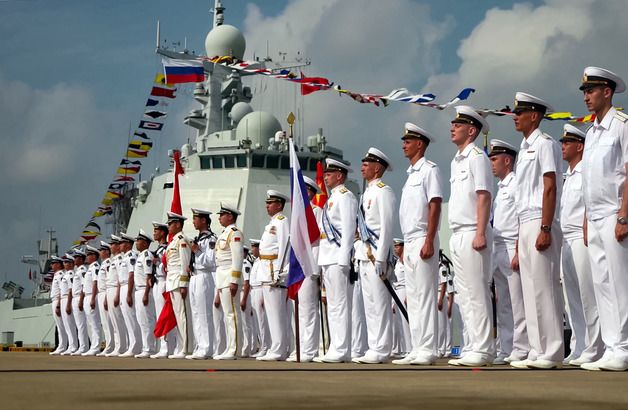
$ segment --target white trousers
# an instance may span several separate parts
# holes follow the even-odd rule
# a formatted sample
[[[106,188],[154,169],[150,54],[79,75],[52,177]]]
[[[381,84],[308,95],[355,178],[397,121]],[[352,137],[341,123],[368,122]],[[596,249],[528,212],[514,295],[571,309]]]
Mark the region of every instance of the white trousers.
[[[262,287],[263,291],[264,303],[268,324],[270,336],[270,348],[267,353],[284,358],[289,354],[290,346],[290,320],[291,316],[287,301],[287,289],[265,285]]]
[[[89,341],[88,328],[85,313],[85,311],[79,309],[79,304],[80,296],[72,297],[72,313],[76,327],[77,332],[78,336],[78,351],[82,353],[89,351]]]
[[[351,319],[351,358],[363,357],[368,349],[368,338],[364,304],[362,290],[362,284],[361,280],[359,280],[350,285],[350,292],[352,292]]]
[[[142,352],[150,354],[153,354],[157,352],[157,346],[154,331],[156,320],[155,306],[153,296],[151,290],[148,291],[148,301],[147,305],[143,305],[143,299],[146,289],[144,288],[135,289],[135,310],[140,330],[142,343]]]
[[[616,224],[616,216],[613,215],[602,219],[588,222],[588,232],[589,254],[591,262],[594,288],[600,320],[602,338],[607,350],[611,351],[613,356],[628,363],[628,242],[628,238],[619,243],[615,237],[614,232]]]
[[[170,292],[173,309],[177,324],[177,331],[176,346],[174,352],[175,355],[186,355],[192,352],[193,340],[190,319],[190,310],[189,293],[185,299],[181,294],[180,287]]]
[[[497,333],[498,341],[497,356],[505,357],[509,356],[517,360],[522,360],[526,358],[530,349],[527,333],[523,295],[520,273],[511,269],[511,262],[515,254],[515,248],[499,245],[493,247],[492,271],[495,285],[496,301]]]
[[[60,298],[61,304],[61,310],[62,318],[68,339],[68,345],[67,349],[71,352],[76,351],[79,346],[76,323],[75,322],[73,314],[67,314],[66,309],[68,301],[68,296]]]
[[[251,303],[251,295],[249,291],[246,302],[246,310],[241,310],[242,324],[242,357],[249,357],[255,351],[257,336],[255,322],[253,315]],[[243,300],[243,293],[241,293],[241,300]]]
[[[97,297],[99,313],[100,318],[105,340],[105,348],[103,351],[106,353],[110,353],[114,350],[113,334],[114,334],[112,322],[107,310],[105,308],[105,303],[107,296],[106,290],[105,290],[98,293]]]
[[[155,305],[155,315],[156,319],[158,319],[164,306],[165,302],[163,295],[165,291],[166,285],[165,279],[160,279],[162,280],[157,280],[152,290],[153,292],[153,297]],[[165,337],[159,337],[159,353],[162,355],[169,355],[173,353],[176,340],[175,331],[171,330]]]
[[[552,227],[551,238],[551,246],[542,252],[536,251],[535,244],[540,231],[541,220],[538,219],[519,224],[519,257],[525,312],[529,343],[531,349],[528,357],[530,360],[543,359],[561,363],[564,357],[563,336],[563,307],[562,292],[560,284],[560,266],[559,262],[561,241],[560,229],[555,223]]]
[[[349,266],[327,265],[322,267],[323,277],[326,291],[327,299],[328,318],[330,338],[329,349],[325,357],[334,359],[347,361],[351,359],[351,334],[352,328],[351,324],[352,314],[353,288],[350,284],[349,279]]]
[[[194,354],[208,357],[212,355],[214,350],[213,347],[214,338],[213,331],[213,297],[215,294],[215,286],[213,278],[210,273],[197,273],[190,278],[189,289],[189,293],[191,312],[192,327],[196,346],[194,350]]]
[[[584,244],[584,240],[582,238],[563,242],[561,261],[561,269],[563,281],[563,288],[569,315],[571,327],[576,336],[575,356],[591,362],[598,360],[604,353],[604,344],[601,337],[600,322],[595,296],[591,267],[588,248]]]
[[[420,251],[424,244],[425,236],[411,241],[406,242],[404,249],[404,268],[406,279],[406,296],[412,347],[411,352],[412,356],[420,355],[429,359],[435,359],[437,355],[437,298],[438,276],[438,253],[426,260],[420,258]],[[440,246],[439,239],[434,239],[434,249],[438,250]]]
[[[134,354],[138,354],[142,351],[141,334],[135,311],[136,306],[136,302],[134,299],[132,307],[127,304],[128,283],[120,286],[120,303],[128,337],[128,351],[130,351]]]
[[[128,342],[128,335],[121,307],[122,301],[121,299],[119,306],[114,306],[114,299],[117,292],[117,288],[107,288],[107,297],[108,311],[112,324],[114,332],[114,347],[113,352],[121,354],[127,352]]]
[[[240,356],[241,352],[242,342],[241,337],[242,333],[241,322],[241,310],[239,302],[241,289],[239,285],[235,296],[231,296],[231,293],[229,287],[223,288],[219,290],[220,300],[224,318],[224,323],[226,335],[226,345],[225,349],[221,354],[224,356]]]
[[[261,286],[251,287],[251,305],[254,318],[257,324],[257,329],[259,348],[259,352],[266,353],[270,347],[270,331],[268,325],[266,313],[264,305],[263,287]]]
[[[305,278],[298,292],[299,312],[300,355],[302,359],[308,359],[317,356],[320,340],[320,327],[319,304],[320,289],[319,286],[319,276],[310,275]]]
[[[57,316],[56,310],[57,306],[60,306],[59,300],[55,297],[52,301],[52,315],[54,319],[57,330],[58,338],[58,344],[55,351],[60,352],[65,351],[68,347],[68,337],[63,320],[63,316]]]
[[[485,360],[492,360],[495,353],[495,347],[492,329],[492,305],[490,291],[491,271],[492,233],[491,228],[486,229],[487,247],[479,252],[472,248],[472,243],[477,231],[465,231],[453,233],[450,239],[450,252],[455,274],[454,281],[458,293],[462,295],[461,314],[468,330],[470,351],[480,356]]]
[[[439,311],[437,306],[437,323],[438,339],[437,348],[438,356],[442,357],[449,353],[451,349],[451,331],[450,320],[447,314],[448,308],[447,299],[448,297],[446,293],[443,298],[443,305],[441,310]]]
[[[458,336],[458,341],[460,349],[460,353],[459,356],[462,357],[466,353],[470,351],[469,336],[468,332],[461,313],[460,302],[459,294],[455,294],[454,298],[454,302],[452,308],[452,316],[450,322],[451,326],[452,342],[452,346],[453,344],[454,336]],[[453,296],[450,294],[448,294],[448,298]]]
[[[412,349],[410,328],[408,322],[400,311],[399,308],[393,300],[391,303],[392,319],[393,325],[392,334],[393,354],[396,356],[404,356],[410,353]],[[402,303],[405,303],[406,297],[406,286],[395,289],[395,290]]]
[[[92,294],[86,294],[84,301],[84,311],[87,323],[88,333],[90,344],[89,351],[99,352],[101,343],[103,339],[102,335],[102,331],[97,295],[96,297],[94,310],[91,307]]]
[[[368,348],[366,355],[384,361],[388,360],[392,352],[392,297],[385,285],[375,271],[375,267],[373,263],[369,261],[360,261],[359,271],[366,323]]]

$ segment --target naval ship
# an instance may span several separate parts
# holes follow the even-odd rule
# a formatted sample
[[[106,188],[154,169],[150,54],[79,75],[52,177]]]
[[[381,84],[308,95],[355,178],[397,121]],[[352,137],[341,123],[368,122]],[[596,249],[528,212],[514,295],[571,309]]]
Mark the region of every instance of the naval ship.
[[[207,62],[204,66],[205,81],[195,85],[192,95],[199,106],[183,118],[183,123],[195,130],[195,140],[179,148],[184,174],[179,177],[180,193],[184,215],[191,219],[191,207],[217,212],[222,200],[236,205],[242,214],[238,219],[238,224],[247,238],[259,237],[268,219],[264,202],[268,188],[289,194],[290,190],[290,173],[288,136],[279,119],[269,112],[254,110],[251,104],[253,97],[252,89],[244,84],[246,73],[232,70],[222,65]],[[32,299],[22,299],[16,294],[0,303],[0,345],[9,345],[15,342],[20,346],[53,347],[55,343],[55,329],[45,281],[40,280]],[[152,221],[163,221],[170,208],[173,194],[173,168],[140,182],[114,203],[114,221],[110,221],[114,232],[124,230],[134,234],[141,229],[152,231]],[[207,58],[228,56],[243,60],[247,40],[238,28],[224,23],[224,8],[220,0],[215,0],[213,12],[213,25],[205,40],[205,49]],[[329,145],[321,128],[312,136],[293,135],[302,172],[314,179],[318,162],[328,157],[343,160],[342,151]],[[156,54],[176,59],[199,58],[186,50],[177,52],[162,46],[157,26]],[[293,69],[309,64],[301,61],[289,62],[276,62],[268,57],[258,62],[260,67],[272,70]],[[197,234],[189,221],[184,227],[184,232],[191,238]],[[212,230],[219,233],[222,229],[216,218],[212,218]],[[349,181],[348,188],[357,193],[359,188],[355,181]],[[40,272],[48,272],[44,261]]]

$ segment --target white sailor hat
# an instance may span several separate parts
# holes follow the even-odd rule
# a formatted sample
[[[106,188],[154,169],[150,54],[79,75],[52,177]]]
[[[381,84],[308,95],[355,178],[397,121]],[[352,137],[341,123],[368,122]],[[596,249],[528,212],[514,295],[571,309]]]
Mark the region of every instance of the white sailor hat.
[[[579,89],[583,90],[598,86],[607,86],[614,90],[615,93],[621,93],[625,91],[626,87],[624,81],[616,74],[603,68],[595,67],[586,67],[583,74],[582,83]]]
[[[384,166],[387,170],[392,171],[392,167],[389,158],[380,150],[374,147],[370,147],[365,155],[362,159],[363,162],[375,162],[380,164]]]
[[[168,230],[168,225],[160,222],[154,221],[152,223],[153,228],[156,229],[160,229],[166,231]]]
[[[135,242],[135,238],[125,232],[120,232],[121,242],[128,242],[133,243]]]
[[[140,229],[138,234],[135,239],[136,240],[144,240],[150,243],[152,240],[148,235],[143,229]]]
[[[238,211],[237,207],[230,203],[224,202],[220,202],[220,209],[217,214],[222,214],[229,213],[235,216],[242,214]]]
[[[80,257],[85,258],[86,256],[85,252],[80,248],[75,248],[73,249],[72,250],[72,256],[75,257]]]
[[[476,111],[473,107],[465,105],[460,105],[455,107],[456,113],[456,118],[450,122],[455,123],[469,124],[475,126],[480,132],[485,133],[489,132],[490,127],[488,123],[483,116]]]
[[[99,250],[111,250],[111,245],[109,243],[102,241],[100,241],[100,245]]]
[[[112,234],[110,235],[111,243],[112,244],[119,244],[121,242],[121,238],[119,236]]]
[[[205,216],[209,217],[212,213],[212,212],[207,210],[195,208],[191,208],[191,209],[193,216]]]
[[[99,251],[98,249],[93,247],[89,245],[86,245],[86,253],[87,255],[92,254],[99,255]]]
[[[393,238],[393,244],[396,246],[400,245],[404,245],[404,239],[402,238]]]
[[[275,190],[267,190],[266,194],[266,198],[265,202],[268,203],[273,202],[277,202],[277,201],[285,204],[289,199],[287,196],[280,192]]]
[[[66,263],[74,263],[74,260],[73,255],[66,253],[62,258],[63,262]]]
[[[320,189],[316,183],[313,179],[307,176],[303,175],[303,179],[305,184],[312,189],[317,193],[321,192],[320,191]]]
[[[55,255],[53,255],[52,254],[50,263],[63,263],[63,259]]]
[[[182,215],[172,212],[167,212],[167,218],[168,216],[167,222],[168,224],[172,222],[178,221],[183,223],[187,218]]]
[[[244,252],[248,252],[246,253],[250,252],[250,248],[246,245],[243,245],[243,248]]]
[[[500,154],[507,154],[516,157],[518,152],[516,148],[512,145],[502,140],[496,139],[490,139],[490,151],[488,155],[489,157],[494,156]]]
[[[404,128],[404,134],[401,139],[404,140],[410,138],[414,138],[421,139],[428,143],[434,142],[435,140],[431,134],[425,130],[418,126],[410,122],[406,122]]]
[[[346,174],[352,172],[351,167],[350,169],[350,164],[347,164],[341,161],[330,158],[326,158],[325,163],[326,163],[326,167],[325,172],[337,171],[342,172]]]
[[[578,128],[570,124],[564,124],[564,132],[560,142],[569,142],[573,141],[577,142],[584,143],[586,138],[586,133]]]
[[[250,244],[252,247],[255,246],[259,246],[260,242],[260,240],[258,239],[249,239]]]
[[[527,93],[520,92],[516,92],[513,112],[516,113],[524,111],[535,111],[539,112],[543,114],[548,113],[554,111],[551,105],[545,101],[539,98]]]

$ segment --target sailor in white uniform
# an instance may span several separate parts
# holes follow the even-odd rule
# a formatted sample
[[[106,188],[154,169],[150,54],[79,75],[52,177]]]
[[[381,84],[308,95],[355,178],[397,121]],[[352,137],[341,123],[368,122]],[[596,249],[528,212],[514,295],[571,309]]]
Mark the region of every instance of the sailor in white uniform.
[[[150,280],[152,284],[153,297],[155,305],[155,316],[157,320],[161,313],[165,303],[164,293],[166,292],[166,281],[165,256],[167,245],[168,225],[160,222],[153,221],[153,240],[158,244],[153,253],[154,275],[150,275]],[[162,359],[167,358],[173,352],[176,341],[175,330],[171,330],[165,337],[159,337],[159,351],[149,357],[153,359]]]
[[[211,222],[210,218],[211,212],[203,209],[192,208],[193,223],[198,232],[191,245],[193,261],[190,272],[190,286],[189,291],[193,331],[196,344],[194,351],[187,359],[200,360],[210,358],[213,353],[213,343],[214,339],[213,330],[212,304],[215,291],[215,283],[212,274],[216,269],[215,258],[215,247],[217,239],[215,234],[209,229]]]
[[[242,284],[243,244],[243,234],[235,225],[237,218],[240,214],[236,206],[221,201],[219,215],[220,225],[224,228],[217,241],[216,248],[216,281],[217,297],[214,303],[222,308],[226,333],[226,347],[222,353],[214,357],[215,360],[234,360],[241,355],[242,340],[241,315],[241,308],[239,303]]]
[[[354,237],[356,229],[357,201],[353,193],[348,190],[344,184],[350,169],[347,164],[331,158],[326,158],[325,182],[331,193],[324,207],[322,219],[322,230],[319,251],[318,263],[322,270],[326,293],[330,331],[330,346],[328,351],[324,356],[314,358],[316,362],[334,363],[350,361],[351,349],[351,288],[349,276],[352,260]]]
[[[628,268],[628,184],[626,178],[628,171],[628,115],[616,109],[613,105],[612,99],[615,93],[625,92],[625,82],[616,74],[600,67],[586,67],[580,89],[584,92],[584,101],[589,111],[595,113],[596,119],[587,132],[582,164],[583,188],[589,253],[591,260],[594,288],[600,318],[601,332],[606,349],[604,356],[599,360],[581,366],[588,370],[598,370],[623,371],[628,370]]]
[[[270,332],[271,344],[270,348],[265,356],[260,357],[256,360],[267,361],[287,360],[290,347],[289,331],[290,327],[290,318],[287,300],[287,290],[286,286],[289,260],[288,245],[290,229],[289,221],[283,213],[284,206],[289,199],[285,194],[275,190],[268,190],[266,194],[266,210],[271,219],[266,226],[260,240],[260,254],[261,264],[257,274],[263,286],[264,304]]]
[[[488,132],[489,126],[485,119],[470,106],[456,106],[456,118],[451,123],[451,140],[459,149],[451,163],[451,193],[448,212],[449,222],[452,233],[450,240],[451,259],[454,266],[456,287],[462,297],[462,314],[469,333],[471,351],[459,359],[452,359],[447,363],[458,366],[487,366],[492,364],[495,352],[495,346],[492,331],[492,306],[489,285],[491,278],[492,229],[489,223],[490,217],[493,181],[491,175],[490,162],[485,152],[476,145],[475,141],[481,132]]]
[[[137,251],[137,258],[134,269],[134,289],[135,311],[140,330],[142,343],[142,351],[134,356],[137,358],[148,358],[152,355],[157,353],[157,346],[154,331],[156,320],[156,315],[155,306],[150,278],[152,274],[154,265],[152,252],[148,248],[152,240],[141,228],[135,240]]]
[[[99,255],[99,250],[91,246],[87,245],[85,250],[86,256],[87,271],[83,279],[83,306],[87,322],[88,333],[90,342],[90,349],[82,355],[85,356],[94,356],[100,352],[100,346],[102,342],[102,329],[99,308],[97,302],[98,286],[97,281],[100,264],[98,261]]]
[[[548,103],[532,95],[518,92],[515,97],[514,120],[516,130],[522,133],[523,137],[517,161],[517,193],[516,200],[519,219],[518,257],[520,266],[530,352],[527,360],[515,361],[509,364],[516,368],[532,368],[549,369],[561,367],[564,358],[563,337],[563,310],[562,291],[560,285],[560,249],[562,237],[558,220],[558,206],[562,189],[562,166],[560,146],[551,136],[542,132],[539,127],[545,113],[552,110]]]
[[[393,360],[394,364],[432,365],[437,358],[437,297],[438,275],[438,251],[440,247],[438,228],[440,221],[442,194],[440,168],[434,163],[426,159],[425,154],[429,145],[434,142],[434,138],[427,131],[412,123],[405,123],[402,147],[405,157],[411,162],[406,172],[408,176],[402,192],[399,209],[401,231],[404,237],[404,265],[407,306],[412,345],[409,354],[401,359]]]
[[[74,264],[74,273],[72,281],[72,313],[76,325],[78,336],[78,341],[79,345],[77,350],[70,355],[79,356],[85,353],[89,350],[89,340],[88,327],[83,304],[84,300],[83,286],[84,278],[87,270],[84,264],[85,258],[85,253],[78,248],[73,250]]]
[[[259,259],[259,239],[248,239],[251,246],[251,253],[254,259],[252,264],[249,282],[251,287],[250,296],[251,294],[251,304],[254,320],[256,324],[258,340],[258,350],[251,356],[255,358],[265,356],[270,346],[270,333],[268,326],[264,305],[262,284],[258,274],[261,264],[261,259]]]
[[[53,272],[53,279],[51,284],[50,297],[52,304],[52,313],[57,330],[58,340],[58,344],[55,350],[49,353],[51,355],[58,355],[67,350],[68,344],[68,337],[62,317],[61,288],[61,283],[64,272],[62,268],[63,266],[63,260],[56,256],[52,256],[50,265]]]
[[[187,218],[173,212],[167,212],[168,219],[167,221],[169,233],[172,237],[166,249],[166,267],[167,271],[166,284],[166,291],[169,292],[177,325],[177,337],[176,346],[173,353],[167,357],[170,359],[184,359],[192,350],[193,343],[191,316],[188,290],[190,278],[189,275],[189,269],[191,257],[191,250],[189,241],[182,231],[184,222]]]
[[[108,311],[107,300],[107,278],[108,272],[111,262],[111,246],[108,242],[101,241],[100,243],[99,252],[101,261],[97,276],[97,299],[99,314],[105,339],[105,348],[96,355],[102,357],[114,351],[114,331],[112,321]]]
[[[494,239],[492,261],[492,272],[495,285],[496,300],[497,334],[498,341],[497,355],[492,364],[503,364],[526,359],[530,348],[527,335],[521,280],[516,253],[516,243],[518,236],[518,218],[515,199],[516,193],[516,179],[514,168],[518,149],[502,140],[492,139],[489,154],[493,175],[499,179],[498,190],[493,202],[493,225]]]
[[[250,357],[254,351],[255,348],[257,335],[255,329],[251,298],[251,287],[250,282],[252,266],[252,258],[249,247],[243,246],[244,257],[243,262],[243,283],[241,295],[240,304],[242,315],[242,329],[243,333],[242,337],[243,341],[242,346],[242,357]]]
[[[137,252],[132,248],[136,238],[123,232],[119,234],[121,238],[120,245],[121,252],[123,256],[118,264],[118,275],[120,286],[121,307],[127,331],[129,345],[127,351],[121,354],[120,357],[133,357],[141,353],[143,348],[140,328],[136,315],[134,273],[135,265],[138,257]]]
[[[360,207],[358,211],[358,227],[361,251],[355,255],[359,262],[360,281],[365,311],[366,325],[368,337],[368,349],[363,356],[351,360],[358,363],[382,363],[389,360],[392,350],[392,298],[383,281],[387,279],[393,268],[392,263],[392,250],[394,222],[393,210],[397,207],[395,195],[391,188],[381,180],[385,170],[392,170],[389,158],[379,149],[371,147],[362,159],[361,173],[367,184],[366,188],[361,198]]]
[[[62,318],[68,339],[68,345],[66,350],[59,354],[64,355],[70,355],[78,350],[78,344],[77,329],[73,314],[72,303],[73,294],[74,262],[74,257],[66,253],[63,258],[64,269],[60,284],[60,298]]]
[[[121,237],[112,234],[110,238],[111,254],[109,267],[106,277],[106,295],[107,293],[106,303],[109,316],[113,326],[113,341],[114,349],[109,353],[105,355],[108,357],[116,357],[125,352],[128,346],[128,337],[124,318],[120,304],[120,285],[118,271],[123,255],[120,251],[120,245]]]

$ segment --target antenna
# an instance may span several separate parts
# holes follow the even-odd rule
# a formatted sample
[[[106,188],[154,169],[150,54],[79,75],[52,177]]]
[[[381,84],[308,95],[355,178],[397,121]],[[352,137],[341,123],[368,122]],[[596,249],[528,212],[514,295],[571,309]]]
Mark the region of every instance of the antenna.
[[[214,14],[213,21],[213,27],[216,27],[222,25],[224,21],[224,12],[225,8],[222,5],[221,1],[219,0],[215,0],[214,7],[209,11]]]
[[[158,19],[157,23],[156,38],[156,48],[159,49],[160,47],[160,22]]]

